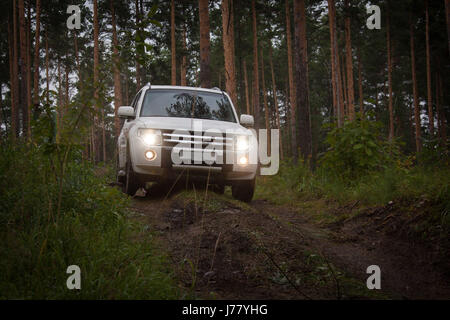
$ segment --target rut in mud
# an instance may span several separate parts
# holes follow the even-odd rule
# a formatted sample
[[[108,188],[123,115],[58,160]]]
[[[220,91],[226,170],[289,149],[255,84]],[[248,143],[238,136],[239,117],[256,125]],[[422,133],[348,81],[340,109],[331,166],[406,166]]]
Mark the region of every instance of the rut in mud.
[[[450,299],[449,267],[447,255],[437,254],[446,248],[425,245],[402,236],[401,230],[391,230],[397,223],[386,229],[386,221],[400,219],[394,210],[371,210],[345,221],[324,226],[313,222],[311,218],[289,207],[272,205],[267,200],[255,200],[248,205],[232,200],[229,195],[217,195],[209,191],[173,192],[169,198],[161,187],[154,186],[145,198],[135,198],[132,203],[135,218],[147,225],[149,230],[154,231],[159,243],[168,256],[180,286],[189,297],[208,299],[402,299]],[[382,273],[381,280],[382,290],[367,290],[366,285],[366,268],[370,265],[379,265]]]

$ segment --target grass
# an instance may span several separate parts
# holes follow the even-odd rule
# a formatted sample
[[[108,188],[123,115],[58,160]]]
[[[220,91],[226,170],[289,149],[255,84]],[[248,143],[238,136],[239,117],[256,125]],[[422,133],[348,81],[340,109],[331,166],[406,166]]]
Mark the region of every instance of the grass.
[[[340,178],[320,168],[313,172],[302,163],[297,166],[293,166],[285,163],[281,166],[279,174],[275,176],[259,177],[255,195],[255,199],[267,199],[273,203],[280,205],[287,205],[293,207],[300,213],[307,213],[318,222],[332,222],[355,215],[369,207],[386,205],[390,202],[411,204],[420,201],[427,201],[434,206],[434,215],[430,221],[437,221],[450,230],[450,176],[450,168],[446,166],[439,167],[435,166],[426,167],[422,166],[409,167],[393,166],[383,170],[369,173],[356,180],[351,181]],[[340,208],[343,208],[338,215],[334,213]],[[345,210],[346,206],[352,210]]]
[[[98,170],[88,163],[80,160],[77,154],[70,156],[64,176],[58,176],[58,158],[30,145],[17,145],[13,147],[2,144],[0,166],[0,299],[174,299],[180,295],[172,279],[172,271],[166,258],[156,244],[151,233],[145,230],[142,225],[128,218],[128,199],[119,191],[106,185],[105,177],[94,174]],[[65,284],[69,275],[66,271],[69,265],[78,265],[81,270],[81,290],[69,290]],[[60,211],[57,211],[58,191],[62,178],[62,193]]]

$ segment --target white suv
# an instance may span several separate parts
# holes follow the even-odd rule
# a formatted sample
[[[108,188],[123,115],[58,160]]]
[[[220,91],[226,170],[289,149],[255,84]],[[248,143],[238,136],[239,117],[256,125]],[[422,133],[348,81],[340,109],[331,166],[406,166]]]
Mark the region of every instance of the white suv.
[[[130,106],[123,106],[118,109],[118,116],[126,119],[118,140],[118,180],[122,185],[125,193],[132,195],[147,182],[173,183],[182,178],[192,180],[203,180],[218,187],[219,192],[223,192],[226,185],[231,185],[233,197],[242,201],[250,202],[253,196],[258,165],[258,149],[255,131],[249,128],[253,126],[253,117],[249,115],[241,115],[239,123],[233,103],[226,93],[216,88],[211,89],[175,86],[152,86],[148,83],[138,93]]]

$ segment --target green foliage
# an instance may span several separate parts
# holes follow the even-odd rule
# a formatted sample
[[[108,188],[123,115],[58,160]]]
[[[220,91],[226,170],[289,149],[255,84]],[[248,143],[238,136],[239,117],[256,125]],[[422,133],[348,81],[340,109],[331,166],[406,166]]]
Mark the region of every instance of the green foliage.
[[[358,120],[352,121],[346,121],[343,126],[339,128],[333,125],[331,130],[326,137],[326,143],[330,146],[328,150],[319,161],[323,169],[328,170],[331,175],[348,179],[355,179],[377,170],[387,168],[395,159],[398,154],[398,147],[396,143],[389,143],[381,134],[381,124],[358,117]]]
[[[432,166],[439,165],[448,166],[450,165],[449,154],[448,155],[449,146],[442,144],[441,140],[434,138],[436,139],[426,140],[423,144],[421,152],[418,154],[417,159],[420,164],[424,166]]]
[[[151,234],[139,224],[131,222],[127,217],[128,199],[119,191],[106,185],[105,178],[94,175],[97,169],[90,164],[81,160],[77,151],[69,152],[63,176],[54,173],[59,172],[56,152],[31,144],[1,144],[0,171],[0,298],[16,299],[20,298],[57,299],[65,298],[126,299],[160,299],[175,298],[177,294],[172,282],[165,258],[159,255]],[[68,290],[66,286],[66,268],[73,264],[81,267],[81,290]],[[59,193],[61,189],[61,202],[58,211]]]

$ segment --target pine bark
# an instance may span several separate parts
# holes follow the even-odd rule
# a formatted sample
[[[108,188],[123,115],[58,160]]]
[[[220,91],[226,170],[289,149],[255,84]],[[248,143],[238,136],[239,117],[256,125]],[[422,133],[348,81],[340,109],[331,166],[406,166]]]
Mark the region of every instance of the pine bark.
[[[268,150],[267,154],[270,155],[271,146],[270,125],[270,114],[268,104],[267,94],[265,80],[265,73],[264,62],[263,51],[261,48],[261,79],[263,95],[263,101],[265,116],[265,125],[267,132],[267,146]]]
[[[27,91],[27,36],[25,16],[24,0],[19,0],[18,6],[19,10],[19,28],[20,44],[19,77],[20,91],[19,95],[20,99],[20,109],[22,113],[22,133],[26,138],[28,131],[28,124]]]
[[[246,105],[246,112],[247,114],[251,114],[250,106],[249,93],[249,89],[247,71],[246,61],[244,58],[243,62],[244,78],[245,93]]]
[[[234,105],[237,106],[236,72],[235,67],[235,48],[233,12],[233,0],[223,0],[221,8],[222,10],[222,24],[224,53],[225,69],[225,78],[226,90],[228,94],[229,94]]]
[[[45,53],[46,75],[46,103],[48,104],[50,103],[49,96],[49,81],[50,83],[49,74],[49,55],[48,36],[48,32],[46,29],[45,40]]]
[[[135,62],[136,70],[136,92],[140,91],[141,85],[140,65],[140,64],[138,60],[139,58],[139,54],[137,51],[137,46],[136,49],[136,58]],[[136,17],[135,15],[136,26],[138,26],[140,23],[140,17],[138,0],[136,0],[135,3],[135,11]],[[139,32],[139,28],[137,27],[136,28],[136,32]]]
[[[353,69],[353,59],[351,39],[351,15],[348,0],[344,3],[346,4],[347,14],[345,21],[346,39],[346,49],[347,79],[347,101],[349,117],[350,121],[353,121],[355,117],[354,98],[354,92]]]
[[[428,106],[429,130],[431,136],[435,135],[434,134],[434,120],[432,100],[432,95],[431,72],[431,64],[430,59],[431,61],[430,51],[429,28],[429,5],[428,0],[425,0],[426,30],[426,55],[427,77],[427,102]]]
[[[280,159],[283,160],[283,149],[282,140],[281,129],[280,118],[278,102],[277,95],[277,89],[273,64],[272,43],[269,47],[269,61],[270,65],[272,82],[272,86],[274,105],[275,112],[276,118],[276,124],[277,128],[279,131],[279,141]]]
[[[442,146],[447,149],[447,121],[444,110],[441,110],[444,108],[440,108],[441,114],[441,126],[440,124],[441,132],[441,136]],[[439,100],[441,105],[442,103],[444,98],[443,97],[444,93],[443,90],[442,77],[440,72],[438,77],[439,95]]]
[[[287,41],[288,63],[288,69],[289,91],[290,115],[290,130],[291,152],[295,162],[298,157],[298,152],[296,134],[296,90],[294,84],[294,71],[293,60],[292,47],[291,24],[289,4],[289,0],[286,0],[285,6],[286,12],[286,37]]]
[[[175,4],[174,0],[171,0],[171,85],[176,85],[176,74],[177,76],[176,69],[176,44],[175,33],[176,29],[175,22]]]
[[[98,91],[99,83],[98,85],[99,79],[99,38],[98,40],[99,34],[98,16],[97,7],[97,0],[93,0],[94,6],[93,5],[94,10],[93,18],[94,30],[93,34],[94,38],[94,66],[93,64],[94,70],[94,99],[96,114],[100,111],[99,100],[99,89]],[[96,138],[98,137],[96,132],[97,124],[97,116],[94,116],[94,124],[93,133],[94,131],[93,142],[94,146],[98,146],[100,139]],[[98,149],[94,149],[95,156],[94,154],[95,159],[99,160],[100,155]]]
[[[389,141],[393,141],[392,140],[394,136],[394,122],[393,103],[392,80],[392,68],[391,45],[390,22],[390,12],[388,12],[387,15],[387,22],[386,26],[387,38],[387,49],[388,71],[388,91],[389,96],[388,100],[389,120]]]
[[[255,123],[255,129],[258,130],[260,126],[260,100],[259,77],[258,44],[257,29],[257,23],[256,4],[256,0],[252,0],[252,17],[253,39],[253,74],[254,72],[253,81],[253,103]]]
[[[450,0],[444,0],[445,2],[445,11],[446,19],[447,29],[448,39],[449,55],[450,53]]]
[[[331,58],[332,72],[333,99],[333,107],[335,111],[335,115],[337,119],[338,127],[342,126],[344,117],[341,84],[340,77],[341,79],[340,72],[339,53],[337,40],[336,27],[336,17],[335,4],[334,0],[327,0],[328,4],[329,23],[330,33]]]
[[[420,111],[418,101],[418,91],[417,87],[416,68],[415,62],[414,33],[414,27],[412,15],[410,17],[410,39],[411,61],[412,74],[413,94],[414,115],[415,131],[415,137],[416,151],[419,152],[421,151],[421,130],[420,115]]]
[[[9,56],[10,78],[10,87],[11,109],[11,118],[10,135],[13,141],[17,136],[17,100],[16,77],[17,73],[15,71],[17,67],[16,60],[16,52],[14,48],[16,47],[16,40],[15,36],[16,20],[15,16],[16,14],[15,10],[16,4],[15,0],[13,2],[14,9],[13,10],[13,19],[14,21],[12,26],[11,20],[11,16],[8,23]]]
[[[39,61],[40,39],[40,18],[41,2],[40,0],[36,0],[36,27],[35,34],[34,67],[34,107],[37,108],[39,104]]]
[[[113,62],[114,84],[114,116],[115,134],[115,138],[118,139],[120,132],[120,120],[118,116],[118,108],[123,104],[121,78],[119,66],[120,64],[120,59],[118,49],[118,43],[116,22],[114,2],[113,0],[110,0],[110,4],[112,17],[112,24],[113,46],[113,58],[114,64]]]
[[[211,82],[210,59],[210,33],[209,10],[209,0],[199,0],[199,12],[200,34],[200,83],[201,87],[207,88],[211,88]]]
[[[311,156],[312,148],[312,137],[311,132],[310,111],[307,78],[307,65],[306,54],[307,50],[306,45],[306,23],[305,0],[294,0],[294,7],[295,39],[295,65],[296,99],[298,115],[299,147],[304,160],[308,160]]]
[[[27,7],[26,32],[26,78],[27,91],[26,92],[27,99],[26,101],[27,127],[27,137],[31,139],[31,116],[32,98],[32,94],[31,63],[31,4],[28,2]]]
[[[183,51],[182,60],[180,68],[180,78],[181,86],[186,86],[187,84],[187,57],[186,55],[187,51],[186,36],[187,38],[186,25],[185,23],[183,26],[183,36],[182,34],[183,40],[182,45]]]
[[[362,76],[362,64],[359,46],[357,49],[358,70],[358,80],[359,100],[359,104],[361,116],[364,114],[364,99],[363,95]]]

